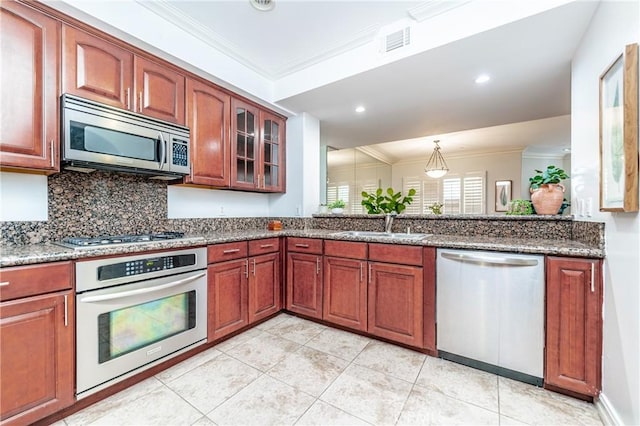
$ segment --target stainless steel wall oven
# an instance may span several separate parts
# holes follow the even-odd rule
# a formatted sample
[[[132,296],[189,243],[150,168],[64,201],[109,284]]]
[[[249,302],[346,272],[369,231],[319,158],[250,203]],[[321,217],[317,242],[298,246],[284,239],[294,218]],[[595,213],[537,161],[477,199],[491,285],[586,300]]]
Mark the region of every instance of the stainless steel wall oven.
[[[76,262],[77,297],[76,340],[76,387],[77,397],[82,398],[178,354],[205,342],[207,337],[207,302],[206,247],[155,253]]]

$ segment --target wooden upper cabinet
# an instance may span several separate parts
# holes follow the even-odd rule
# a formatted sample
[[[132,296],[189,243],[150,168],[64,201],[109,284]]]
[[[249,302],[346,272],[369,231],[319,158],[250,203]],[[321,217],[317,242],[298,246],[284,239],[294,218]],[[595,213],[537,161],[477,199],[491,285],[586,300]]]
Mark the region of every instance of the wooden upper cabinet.
[[[261,139],[260,176],[259,189],[270,192],[285,192],[285,175],[284,171],[285,165],[285,123],[283,119],[275,115],[265,111],[261,111],[260,115],[261,133]]]
[[[231,98],[231,120],[231,188],[253,190],[258,189],[258,176],[259,172],[258,161],[259,149],[258,151],[259,139],[259,111],[256,107],[235,98]]]
[[[587,396],[597,396],[601,387],[602,321],[602,294],[601,261],[596,259],[585,259],[548,257],[546,265],[547,274],[546,285],[546,355],[545,384]]]
[[[136,112],[159,119],[183,125],[185,124],[185,77],[172,68],[136,55],[125,48],[99,37],[70,26],[63,25],[63,93],[68,93],[116,107]]]
[[[58,119],[58,72],[60,33],[60,23],[22,4],[3,0],[0,6],[0,48],[2,55],[0,74],[0,100],[2,107],[0,114],[0,167],[9,170],[13,168],[28,169],[50,173],[59,171],[58,148],[59,144]]]
[[[136,93],[135,110],[140,113],[163,120],[183,125],[185,124],[185,77],[169,68],[141,57],[136,56],[134,60],[135,76],[135,89]]]
[[[191,175],[185,179],[187,183],[206,185],[221,187],[228,187],[230,183],[230,157],[229,134],[230,96],[210,84],[206,84],[194,79],[186,79],[186,98],[187,124],[191,132]]]
[[[133,53],[93,35],[69,26],[63,25],[63,88],[62,92],[72,94],[123,109],[131,109],[133,105]]]

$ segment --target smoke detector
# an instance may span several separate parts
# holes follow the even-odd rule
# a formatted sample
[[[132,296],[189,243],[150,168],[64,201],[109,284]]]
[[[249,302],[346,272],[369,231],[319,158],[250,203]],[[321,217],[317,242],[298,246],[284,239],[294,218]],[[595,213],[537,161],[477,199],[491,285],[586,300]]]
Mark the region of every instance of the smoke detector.
[[[260,11],[270,11],[274,9],[275,5],[275,1],[273,0],[249,0],[250,4],[256,9]]]

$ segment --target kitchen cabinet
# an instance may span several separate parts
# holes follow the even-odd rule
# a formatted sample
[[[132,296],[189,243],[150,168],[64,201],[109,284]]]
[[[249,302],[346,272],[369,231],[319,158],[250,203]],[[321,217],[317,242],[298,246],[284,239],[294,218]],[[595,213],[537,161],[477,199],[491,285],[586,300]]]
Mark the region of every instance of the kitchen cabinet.
[[[312,318],[322,319],[323,309],[323,280],[322,263],[323,241],[318,239],[300,238],[287,238],[287,245],[286,309]]]
[[[325,240],[323,320],[361,331],[367,331],[367,243]]]
[[[190,78],[186,82],[186,93],[187,124],[191,132],[191,175],[186,178],[185,182],[194,184],[218,187],[228,187],[230,183],[230,155],[229,136],[230,96],[211,84]]]
[[[208,246],[208,314],[208,341],[217,340],[246,326],[278,312],[282,308],[281,299],[279,238],[268,238],[249,242],[245,241]]]
[[[73,404],[75,400],[74,393],[74,298],[71,261],[47,264],[0,269],[0,283],[2,290],[0,297],[0,392],[2,398],[0,417],[2,423],[7,425],[30,424]]]
[[[547,257],[546,268],[546,351],[545,387],[549,385],[557,390],[564,390],[586,396],[597,396],[601,388],[602,320],[602,297],[601,260],[557,257]]]
[[[285,123],[282,118],[236,98],[231,98],[232,119],[231,128],[231,187],[235,189],[268,192],[285,192],[284,158],[285,140]]]
[[[280,251],[279,238],[266,239],[251,241],[249,243],[249,266],[250,270],[249,277],[249,323],[253,323],[267,317],[277,313],[281,310],[282,306],[281,296],[282,292],[280,268]]]
[[[126,48],[100,37],[80,30],[68,25],[63,25],[63,50],[62,71],[63,93],[69,93],[119,108],[125,109],[163,120],[183,125],[185,124],[185,77],[167,66],[136,55]]]
[[[12,1],[3,1],[0,6],[0,48],[2,52],[0,94],[2,109],[0,116],[0,167],[4,170],[28,170],[49,174],[59,171],[58,92],[60,45],[60,23],[53,19],[25,5]]]
[[[416,347],[422,347],[424,342],[423,317],[424,310],[423,303],[423,291],[424,285],[422,264],[423,260],[422,248],[417,246],[413,247],[407,246],[384,244],[369,244],[369,265],[368,278],[369,282],[368,299],[368,332],[374,335]]]

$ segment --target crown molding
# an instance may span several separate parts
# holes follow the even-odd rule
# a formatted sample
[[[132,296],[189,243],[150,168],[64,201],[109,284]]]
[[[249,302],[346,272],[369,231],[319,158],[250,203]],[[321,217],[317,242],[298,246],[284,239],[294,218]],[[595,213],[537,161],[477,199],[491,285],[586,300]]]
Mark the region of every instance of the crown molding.
[[[439,0],[429,0],[419,5],[409,9],[408,10],[409,15],[418,22],[421,22],[459,7],[471,2],[471,0],[449,0],[445,1]]]

